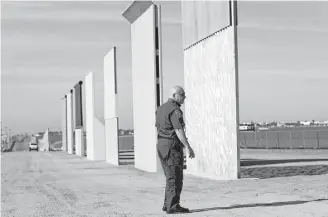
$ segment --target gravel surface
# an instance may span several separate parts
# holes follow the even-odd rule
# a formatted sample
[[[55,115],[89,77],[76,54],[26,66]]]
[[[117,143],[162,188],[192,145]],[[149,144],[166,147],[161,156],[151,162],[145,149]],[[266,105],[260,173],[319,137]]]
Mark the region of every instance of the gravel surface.
[[[48,217],[55,217],[59,216],[76,217],[88,216],[92,217],[141,216],[167,216],[161,211],[164,189],[164,176],[159,173],[148,173],[134,169],[133,166],[114,167],[104,162],[94,161],[61,152],[14,152],[10,153],[2,153],[1,160],[1,206],[1,217],[25,217],[29,216]],[[287,217],[292,216],[303,217],[307,216],[328,217],[328,175],[319,175],[305,176],[291,167],[275,169],[271,165],[272,174],[284,171],[289,171],[299,176],[274,178],[269,178],[262,174],[269,174],[269,167],[262,167],[242,168],[243,177],[265,176],[265,179],[244,179],[233,181],[216,181],[198,178],[185,174],[184,188],[181,199],[182,205],[190,208],[194,213],[174,216],[201,216],[266,217]],[[301,165],[306,171],[312,171],[314,167]],[[322,165],[318,170],[327,171],[326,166]]]

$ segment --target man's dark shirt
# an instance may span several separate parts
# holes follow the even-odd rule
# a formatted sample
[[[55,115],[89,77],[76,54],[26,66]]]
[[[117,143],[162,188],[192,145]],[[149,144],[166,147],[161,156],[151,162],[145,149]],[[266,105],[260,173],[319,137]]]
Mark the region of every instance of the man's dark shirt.
[[[178,103],[171,99],[170,98],[167,102],[160,106],[156,112],[156,125],[158,134],[158,138],[163,138],[172,139],[177,138],[177,136],[175,132],[175,129],[182,129],[186,126],[183,120],[183,113],[180,108],[180,106]]]
[[[175,132],[175,129],[182,129],[186,126],[183,120],[183,114],[178,103],[171,99],[170,99],[158,108],[156,112],[156,124],[158,139],[158,149],[162,156],[162,157],[166,157],[172,147],[178,151],[181,151],[182,145],[180,141]]]

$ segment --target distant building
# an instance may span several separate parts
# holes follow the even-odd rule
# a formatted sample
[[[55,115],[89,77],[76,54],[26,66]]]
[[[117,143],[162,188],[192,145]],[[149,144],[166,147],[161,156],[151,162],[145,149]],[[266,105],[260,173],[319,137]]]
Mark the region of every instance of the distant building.
[[[323,121],[319,123],[319,126],[328,126],[328,121]]]
[[[256,129],[255,124],[253,123],[241,123],[239,126],[239,130],[242,131],[255,131]]]
[[[310,126],[311,125],[311,121],[301,121],[301,123],[300,121],[301,125],[306,126]]]
[[[280,127],[285,127],[285,124],[280,122],[277,122],[277,125],[275,126]]]

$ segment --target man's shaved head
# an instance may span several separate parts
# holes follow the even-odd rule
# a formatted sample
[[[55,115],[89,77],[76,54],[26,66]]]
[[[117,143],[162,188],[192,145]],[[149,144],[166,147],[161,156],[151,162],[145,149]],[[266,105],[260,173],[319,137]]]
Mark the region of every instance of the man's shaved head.
[[[171,88],[171,92],[170,96],[172,96],[172,97],[176,94],[184,94],[185,93],[183,88],[179,86],[175,86]]]
[[[180,105],[184,103],[184,99],[186,98],[184,89],[180,86],[175,86],[171,88],[170,93],[170,98],[174,100],[180,104]]]

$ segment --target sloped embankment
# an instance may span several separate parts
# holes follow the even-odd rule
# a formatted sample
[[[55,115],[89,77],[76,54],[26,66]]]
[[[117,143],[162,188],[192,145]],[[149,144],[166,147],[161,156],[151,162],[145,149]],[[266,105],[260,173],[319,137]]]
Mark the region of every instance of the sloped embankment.
[[[22,135],[21,136],[17,136],[13,139],[9,148],[3,151],[5,152],[22,151],[27,151],[29,146],[30,138],[31,140],[30,136]]]

